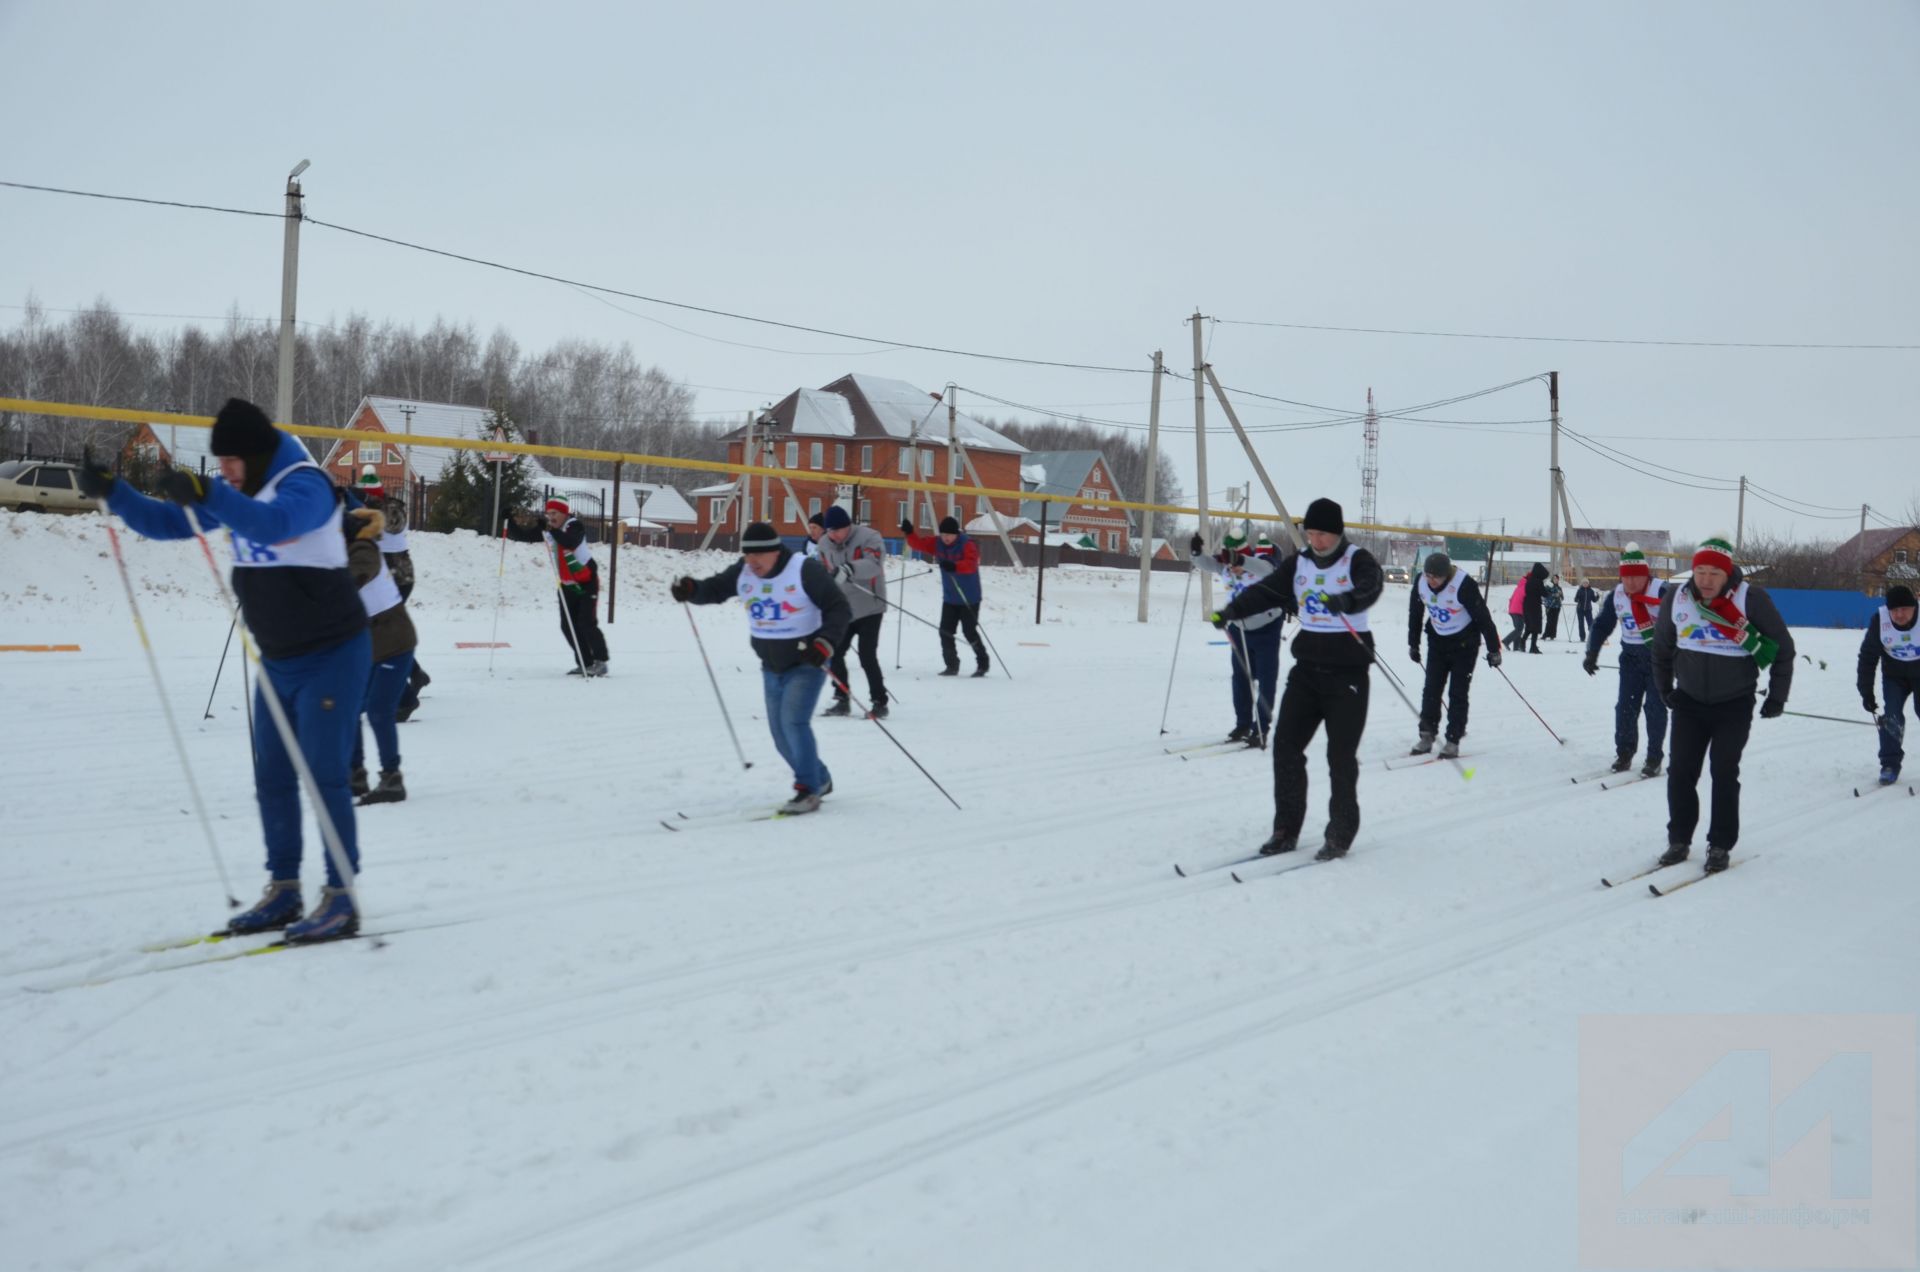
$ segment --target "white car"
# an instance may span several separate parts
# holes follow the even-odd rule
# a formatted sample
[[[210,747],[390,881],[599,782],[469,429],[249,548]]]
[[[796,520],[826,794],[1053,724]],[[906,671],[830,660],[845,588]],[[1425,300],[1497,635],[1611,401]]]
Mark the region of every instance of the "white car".
[[[10,461],[0,465],[0,507],[24,511],[41,511],[78,514],[96,508],[96,502],[80,493],[75,478],[77,465],[51,461]]]
[[[1403,567],[1390,567],[1384,568],[1384,582],[1392,584],[1407,584],[1411,582],[1411,576],[1409,570]]]

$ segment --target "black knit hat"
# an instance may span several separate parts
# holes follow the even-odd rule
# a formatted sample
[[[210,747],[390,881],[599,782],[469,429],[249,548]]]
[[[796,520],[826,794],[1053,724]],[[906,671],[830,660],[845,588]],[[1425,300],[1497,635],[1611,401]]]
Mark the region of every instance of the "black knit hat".
[[[820,525],[824,527],[825,523],[821,514],[816,512],[812,514],[808,517],[808,524],[813,525]]]
[[[1895,585],[1888,588],[1885,594],[1885,603],[1888,610],[1900,608],[1913,607],[1917,604],[1914,591],[1905,585]]]
[[[834,505],[826,509],[823,518],[823,525],[829,530],[845,528],[852,524],[850,516],[846,509],[838,505]]]
[[[1448,555],[1443,552],[1434,552],[1427,557],[1424,564],[1424,572],[1428,577],[1444,579],[1449,577],[1452,564]]]
[[[1302,524],[1305,529],[1343,535],[1345,529],[1343,512],[1339,504],[1328,498],[1319,498],[1310,502]]]
[[[272,453],[278,447],[280,435],[264,412],[252,403],[232,397],[219,410],[212,430],[210,448],[212,455],[224,457],[242,457]]]
[[[741,552],[773,551],[784,547],[782,539],[773,527],[763,522],[755,522],[749,524],[742,536],[740,546]]]
[[[946,516],[939,522],[938,532],[957,534],[961,533],[961,526],[957,519],[951,516]]]

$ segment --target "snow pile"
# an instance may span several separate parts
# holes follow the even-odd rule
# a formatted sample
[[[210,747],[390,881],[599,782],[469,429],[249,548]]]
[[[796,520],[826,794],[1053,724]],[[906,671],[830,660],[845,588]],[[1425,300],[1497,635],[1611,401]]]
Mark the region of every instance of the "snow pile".
[[[817,817],[662,829],[661,819],[771,804],[790,780],[765,734],[760,678],[732,606],[685,611],[665,600],[666,579],[720,568],[727,556],[624,549],[609,679],[573,680],[538,548],[509,545],[497,650],[458,648],[491,639],[501,552],[479,536],[418,536],[416,612],[434,685],[401,736],[410,800],[361,812],[368,913],[393,939],[176,967],[227,946],[143,955],[141,944],[218,925],[225,911],[97,518],[0,517],[0,643],[80,644],[80,653],[0,653],[7,797],[0,816],[0,1222],[11,1267],[76,1269],[253,1265],[382,1269],[1512,1267],[1572,1261],[1581,1015],[1618,1012],[1911,1012],[1920,990],[1912,944],[1917,802],[1903,792],[1851,793],[1874,772],[1872,729],[1791,717],[1754,723],[1737,870],[1663,900],[1596,880],[1647,863],[1664,840],[1664,783],[1570,784],[1611,758],[1613,674],[1586,678],[1569,642],[1507,661],[1508,675],[1569,742],[1557,747],[1496,673],[1475,677],[1468,782],[1444,764],[1387,772],[1415,733],[1406,709],[1376,675],[1361,780],[1364,827],[1350,859],[1238,887],[1219,874],[1178,880],[1169,865],[1253,848],[1268,830],[1272,771],[1257,752],[1183,760],[1164,748],[1221,737],[1230,724],[1228,653],[1209,626],[1175,623],[1186,576],[1155,573],[1153,622],[1137,624],[1131,571],[1049,570],[1043,623],[1034,623],[1032,572],[984,571],[992,679],[943,679],[932,631],[890,616],[880,646],[895,705],[887,727],[965,808],[957,812],[872,723],[829,719],[817,729],[837,790]],[[127,542],[128,563],[227,869],[250,898],[261,857],[236,664],[214,685],[227,623],[196,545]],[[1851,632],[1807,632],[1792,708],[1856,719]],[[1405,676],[1403,587],[1373,612],[1384,657]],[[740,768],[687,620],[692,615],[752,769]],[[1314,746],[1309,838],[1324,825],[1324,761]],[[906,583],[907,608],[937,617],[936,580]],[[1168,734],[1158,732],[1178,633]]]

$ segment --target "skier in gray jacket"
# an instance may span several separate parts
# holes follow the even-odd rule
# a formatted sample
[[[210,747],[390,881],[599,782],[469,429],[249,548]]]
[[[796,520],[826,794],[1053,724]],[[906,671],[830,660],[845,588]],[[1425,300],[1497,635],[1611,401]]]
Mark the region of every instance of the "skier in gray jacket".
[[[887,552],[884,538],[870,527],[854,525],[846,509],[835,504],[822,515],[826,531],[818,542],[819,560],[838,583],[850,603],[852,618],[830,664],[834,681],[834,699],[824,716],[850,716],[846,654],[857,643],[859,660],[867,681],[872,717],[886,719],[889,700],[876,647],[886,608],[884,566]]]

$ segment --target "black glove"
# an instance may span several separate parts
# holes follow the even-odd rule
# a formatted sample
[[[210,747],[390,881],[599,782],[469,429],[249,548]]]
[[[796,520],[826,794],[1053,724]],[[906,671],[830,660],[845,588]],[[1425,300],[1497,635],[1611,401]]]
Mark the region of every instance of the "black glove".
[[[1421,657],[1420,648],[1416,645],[1409,646],[1409,655],[1411,660],[1417,664],[1421,664]]]
[[[914,535],[914,527],[911,522],[903,518],[900,524],[900,526],[903,537]]]
[[[1879,711],[1879,707],[1875,698],[1871,693],[1863,694],[1862,701],[1863,708],[1867,713],[1877,715]]]
[[[1189,542],[1190,550],[1190,554],[1197,555],[1203,551],[1204,545],[1204,541],[1198,533],[1192,535]]]
[[[1338,593],[1336,594],[1323,594],[1322,602],[1327,611],[1334,614],[1347,614],[1355,612],[1353,597],[1350,593]]]
[[[205,501],[208,491],[208,483],[195,472],[178,469],[169,469],[160,480],[160,488],[166,497],[181,505],[197,504]]]
[[[1497,646],[1488,650],[1487,659],[1488,665],[1494,668],[1498,668],[1502,665],[1503,657],[1501,650]]]
[[[1672,709],[1675,695],[1674,689],[1670,686],[1656,688],[1657,693],[1664,707]]]
[[[670,593],[673,600],[683,603],[690,602],[694,597],[697,585],[695,580],[687,575],[677,579],[671,584]]]
[[[1583,660],[1582,665],[1583,669],[1590,677],[1598,673],[1597,652],[1589,652]]]
[[[1220,611],[1216,611],[1208,616],[1208,620],[1216,629],[1223,630],[1227,627],[1229,621]]]
[[[957,564],[953,561],[942,559],[937,562],[939,568],[944,572],[955,572],[957,569]]]
[[[84,449],[83,461],[75,474],[76,482],[81,493],[90,498],[104,500],[109,497],[117,481],[116,476],[106,467],[95,460],[92,450],[89,446]]]
[[[802,642],[802,657],[809,665],[817,668],[825,666],[833,657],[834,649],[824,638],[816,638],[809,642]]]
[[[1769,691],[1759,711],[1759,716],[1764,719],[1770,719],[1777,718],[1783,714],[1785,707],[1785,695],[1775,695]]]

